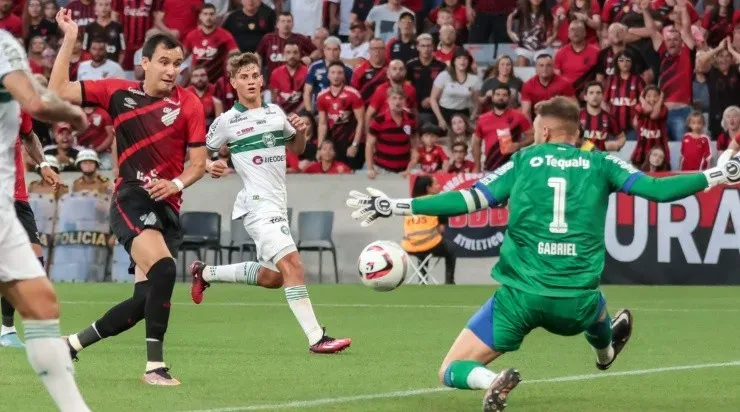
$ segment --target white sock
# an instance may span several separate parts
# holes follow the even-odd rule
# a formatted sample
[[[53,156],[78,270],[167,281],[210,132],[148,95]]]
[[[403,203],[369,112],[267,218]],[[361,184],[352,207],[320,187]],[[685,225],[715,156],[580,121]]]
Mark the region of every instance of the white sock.
[[[155,369],[164,368],[167,366],[164,362],[147,362],[145,371],[147,372],[151,371]]]
[[[484,367],[475,367],[469,374],[467,378],[467,383],[470,389],[488,389],[498,374]]]
[[[15,326],[7,327],[3,325],[0,328],[0,336],[3,336],[7,334],[13,333],[17,333]]]
[[[313,345],[319,341],[323,336],[323,330],[319,324],[314,313],[310,299],[309,300],[307,289],[305,285],[299,285],[285,288],[285,292],[286,298],[291,309],[308,339],[309,345]]]
[[[74,370],[68,350],[66,346],[60,337],[59,320],[25,320],[24,325],[24,334],[28,359],[33,369],[41,379],[54,401],[62,412],[89,412],[90,410],[85,403],[74,380]]]
[[[73,348],[74,349],[79,352],[80,351],[84,348],[80,342],[78,337],[76,333],[72,335],[68,336],[68,341],[69,343]]]
[[[258,262],[244,262],[238,264],[214,266],[206,266],[203,271],[203,279],[208,282],[245,283],[251,285],[257,285],[257,275],[261,266]]]
[[[609,346],[603,349],[595,349],[597,356],[597,362],[602,365],[605,365],[612,361],[614,355],[614,351],[611,343]]]

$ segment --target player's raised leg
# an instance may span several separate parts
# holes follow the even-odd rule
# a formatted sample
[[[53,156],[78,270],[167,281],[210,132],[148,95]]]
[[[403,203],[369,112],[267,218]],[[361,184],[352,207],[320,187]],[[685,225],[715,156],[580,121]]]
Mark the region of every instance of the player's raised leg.
[[[490,370],[485,366],[506,352],[517,350],[528,330],[515,326],[516,322],[502,322],[507,313],[494,314],[496,310],[495,299],[491,297],[469,321],[466,327],[458,336],[443,361],[439,371],[439,378],[441,383],[446,386],[459,389],[486,389],[483,406],[483,411],[502,411],[506,406],[506,402],[510,393],[518,384],[521,380],[520,373],[515,369],[505,369],[497,373]],[[495,326],[502,337],[500,345],[506,349],[495,348],[493,339]],[[500,313],[506,310],[499,308]]]
[[[618,311],[612,320],[608,313],[605,300],[602,295],[599,304],[599,312],[597,320],[583,333],[587,341],[594,348],[597,357],[596,362],[596,367],[601,370],[608,369],[626,345],[631,336],[632,328],[632,316],[630,311],[626,309]]]

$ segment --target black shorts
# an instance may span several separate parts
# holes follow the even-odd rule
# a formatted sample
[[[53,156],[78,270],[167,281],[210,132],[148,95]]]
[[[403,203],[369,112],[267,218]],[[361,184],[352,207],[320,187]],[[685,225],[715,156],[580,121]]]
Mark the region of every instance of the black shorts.
[[[121,186],[114,192],[111,204],[110,219],[112,232],[130,255],[133,239],[145,229],[154,229],[160,231],[171,254],[176,258],[183,240],[183,234],[180,224],[178,215],[168,203],[162,201],[157,202],[152,199],[144,188],[137,186]],[[129,272],[133,273],[134,264],[133,258]]]
[[[28,235],[30,242],[33,244],[41,245],[38,230],[35,221],[35,217],[32,208],[28,202],[16,200],[14,204],[17,217]]]

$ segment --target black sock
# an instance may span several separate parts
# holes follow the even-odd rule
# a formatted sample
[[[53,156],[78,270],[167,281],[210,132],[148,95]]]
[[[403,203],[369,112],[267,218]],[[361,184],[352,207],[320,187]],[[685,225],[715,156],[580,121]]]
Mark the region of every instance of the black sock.
[[[0,302],[2,317],[2,326],[9,327],[14,327],[14,316],[15,310],[9,301],[4,298],[0,298]]]
[[[171,298],[173,291],[176,278],[176,264],[173,258],[168,257],[160,260],[153,265],[147,274],[150,285],[150,289],[148,297],[146,301],[145,310],[147,353],[147,360],[150,362],[163,362],[163,341],[167,329],[170,312]]]
[[[100,340],[111,336],[115,336],[131,328],[144,318],[144,309],[149,288],[149,281],[135,283],[133,296],[113,307],[91,326],[78,333],[77,337],[83,348],[92,345]]]

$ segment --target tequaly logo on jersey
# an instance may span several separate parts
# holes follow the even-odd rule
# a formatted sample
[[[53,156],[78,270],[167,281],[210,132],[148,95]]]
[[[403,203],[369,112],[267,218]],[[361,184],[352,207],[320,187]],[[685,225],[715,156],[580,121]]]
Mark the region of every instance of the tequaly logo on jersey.
[[[161,120],[165,126],[170,126],[174,123],[178,116],[180,112],[180,108],[173,109],[169,107],[165,107],[163,110],[164,115],[161,118]]]

